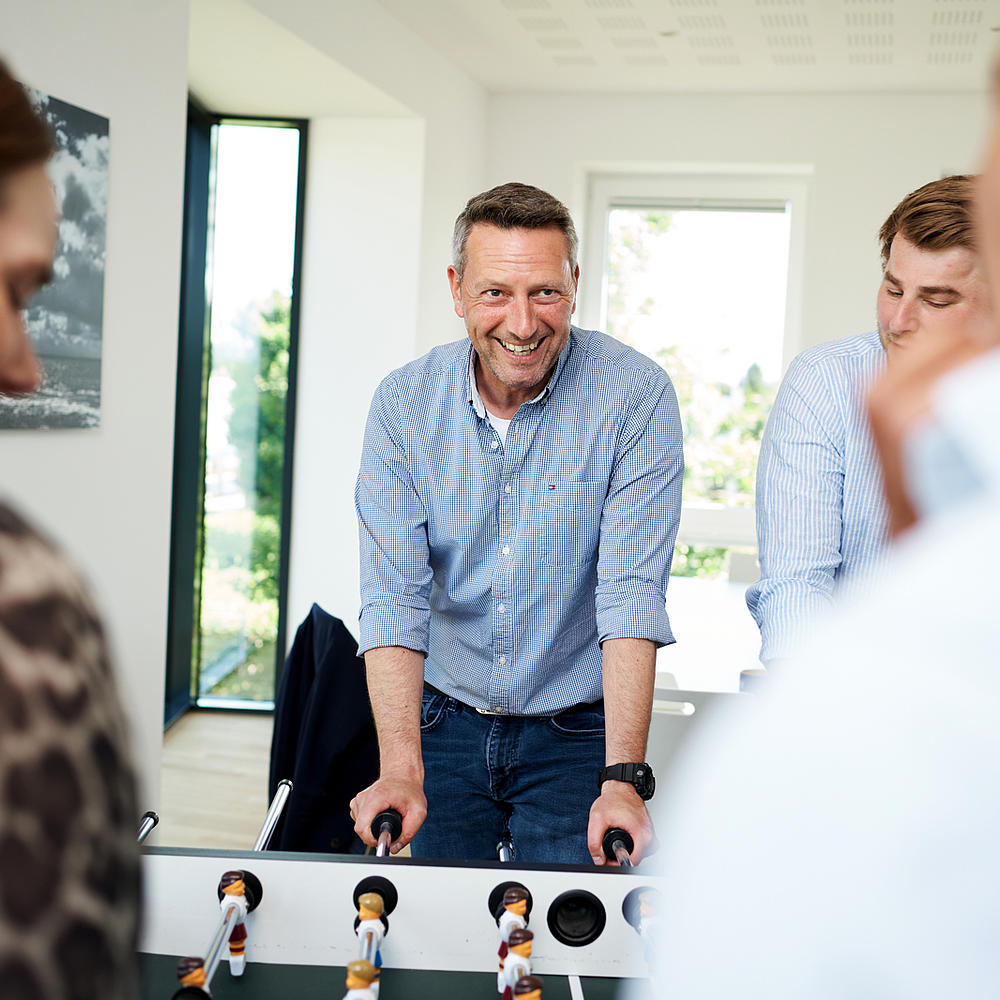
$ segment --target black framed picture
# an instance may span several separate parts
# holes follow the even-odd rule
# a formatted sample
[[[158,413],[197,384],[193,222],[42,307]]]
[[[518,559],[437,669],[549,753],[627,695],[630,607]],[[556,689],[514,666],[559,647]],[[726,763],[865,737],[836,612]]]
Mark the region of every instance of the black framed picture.
[[[97,427],[100,423],[103,308],[108,185],[109,119],[34,90],[28,93],[52,130],[57,150],[47,166],[61,216],[54,262],[54,280],[31,301],[23,317],[45,373],[40,391],[24,398],[0,397],[0,428],[28,429]]]

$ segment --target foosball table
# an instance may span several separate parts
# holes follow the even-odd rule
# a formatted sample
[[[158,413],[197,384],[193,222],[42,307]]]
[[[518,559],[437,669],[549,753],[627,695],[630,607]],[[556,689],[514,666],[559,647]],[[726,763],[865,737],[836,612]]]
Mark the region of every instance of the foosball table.
[[[173,997],[261,998],[350,998],[475,1000],[525,996],[530,1000],[611,1000],[624,980],[646,980],[652,950],[648,945],[662,884],[639,871],[613,867],[547,866],[494,862],[437,863],[406,858],[150,848],[144,851],[143,864],[147,905],[140,954],[143,1000],[169,1000]]]

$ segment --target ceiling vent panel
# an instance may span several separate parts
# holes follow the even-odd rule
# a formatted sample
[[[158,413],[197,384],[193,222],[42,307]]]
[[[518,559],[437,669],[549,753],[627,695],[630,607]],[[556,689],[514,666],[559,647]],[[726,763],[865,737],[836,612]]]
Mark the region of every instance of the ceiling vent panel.
[[[848,61],[850,65],[857,66],[888,66],[893,64],[893,53],[885,51],[873,51],[871,52],[850,52],[848,56]]]
[[[728,35],[714,35],[696,36],[697,35],[688,37],[688,42],[691,47],[695,49],[705,49],[709,50],[718,49],[726,49],[734,47],[734,41],[732,37]]]
[[[964,10],[938,10],[933,13],[931,23],[933,27],[954,28],[977,28],[981,26],[983,19],[983,11],[979,9],[966,9]]]
[[[766,43],[769,48],[780,49],[797,49],[812,48],[813,44],[811,36],[806,34],[782,34],[780,35],[770,35],[766,36]]]
[[[761,26],[766,30],[785,30],[804,29],[809,27],[809,20],[807,15],[802,13],[778,13],[776,14],[761,14],[760,19]]]
[[[727,26],[725,19],[722,15],[679,15],[677,21],[678,25],[682,30],[692,31],[725,30]]]
[[[864,29],[891,28],[894,24],[894,15],[892,11],[878,10],[874,11],[853,11],[845,13],[845,24],[846,28]]]
[[[816,57],[814,53],[810,52],[789,52],[787,53],[772,53],[772,61],[775,65],[782,66],[816,66]]]

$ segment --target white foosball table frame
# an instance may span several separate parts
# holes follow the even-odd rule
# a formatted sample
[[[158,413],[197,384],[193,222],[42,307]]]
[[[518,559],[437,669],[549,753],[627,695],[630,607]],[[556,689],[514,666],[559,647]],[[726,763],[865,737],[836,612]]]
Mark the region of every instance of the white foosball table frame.
[[[140,951],[165,955],[197,955],[211,937],[219,919],[217,885],[224,870],[247,869],[262,881],[262,902],[248,917],[247,962],[342,966],[358,956],[353,926],[357,913],[353,899],[355,887],[366,876],[383,876],[393,884],[399,895],[382,948],[384,967],[495,973],[497,965],[497,925],[487,906],[491,892],[503,882],[519,882],[531,892],[533,903],[528,928],[533,932],[532,969],[539,974],[639,978],[649,975],[641,940],[622,912],[626,895],[644,885],[665,892],[661,878],[614,868],[501,864],[497,862],[438,864],[422,860],[341,855],[312,855],[277,852],[198,851],[151,847],[143,851],[146,909]],[[595,942],[575,948],[555,939],[546,919],[552,901],[569,890],[585,890],[600,899],[606,914],[605,928]]]

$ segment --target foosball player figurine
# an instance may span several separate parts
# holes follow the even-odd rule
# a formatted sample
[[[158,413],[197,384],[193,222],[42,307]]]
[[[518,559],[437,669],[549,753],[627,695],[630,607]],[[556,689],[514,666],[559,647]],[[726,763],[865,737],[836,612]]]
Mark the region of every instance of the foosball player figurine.
[[[507,943],[510,931],[516,927],[523,928],[527,926],[528,892],[523,887],[513,886],[505,891],[503,899],[503,910],[498,921],[502,950]]]
[[[515,928],[510,932],[508,944],[508,952],[504,960],[503,968],[504,986],[502,993],[503,1000],[512,1000],[514,987],[519,979],[530,974],[531,970],[531,965],[530,961],[532,948],[533,935],[531,931],[523,928]]]
[[[199,957],[181,957],[177,965],[177,974],[181,987],[191,987],[203,989],[206,982],[206,973],[203,959]]]
[[[382,896],[375,892],[367,892],[358,897],[358,921],[356,932],[362,948],[362,952],[375,967],[374,978],[371,982],[374,996],[378,996],[380,973],[382,962],[380,947],[386,929],[382,922],[384,903]],[[366,938],[370,935],[371,945],[366,948]]]
[[[498,920],[500,942],[498,950],[499,967],[498,972],[498,992],[502,992],[505,985],[503,974],[504,960],[508,950],[508,941],[511,931],[516,928],[524,929],[528,922],[528,891],[522,887],[512,886],[505,891],[503,899],[503,911]]]
[[[227,904],[227,897],[244,900],[244,905],[237,910],[236,922],[229,938],[229,963],[231,976],[241,976],[245,970],[246,958],[245,954],[247,933],[245,923],[247,908],[245,901],[246,886],[240,871],[227,871],[220,879],[219,888],[223,894],[220,904],[224,908]]]
[[[376,977],[376,968],[369,960],[359,959],[348,963],[346,969],[347,973],[345,983],[347,991],[343,1000],[377,1000],[377,992],[372,989],[372,984]]]
[[[513,992],[514,998],[522,998],[522,1000],[541,1000],[542,992],[542,981],[539,977],[532,975],[527,975],[521,977],[514,986]]]

